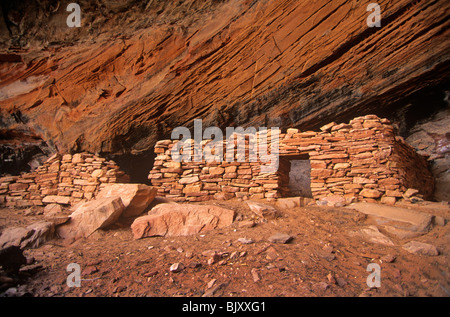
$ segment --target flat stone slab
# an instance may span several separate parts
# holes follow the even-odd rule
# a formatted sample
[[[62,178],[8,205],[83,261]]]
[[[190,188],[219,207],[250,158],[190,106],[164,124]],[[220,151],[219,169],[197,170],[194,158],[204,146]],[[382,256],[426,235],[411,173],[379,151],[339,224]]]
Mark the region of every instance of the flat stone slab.
[[[136,218],[132,224],[131,227],[133,233],[134,239],[156,236],[185,236],[193,234],[201,233],[218,228],[229,226],[233,223],[235,212],[232,210],[213,205],[177,204],[172,204],[165,203],[154,206],[147,215]]]
[[[418,232],[428,232],[432,225],[433,216],[429,214],[415,210],[384,205],[373,203],[362,203],[354,203],[347,207],[358,211],[367,215],[378,217],[386,218],[388,220],[395,222],[405,223],[401,229],[413,231]]]
[[[283,233],[276,233],[274,234],[268,238],[269,241],[273,243],[276,243],[285,244],[289,242],[293,239],[293,236]]]

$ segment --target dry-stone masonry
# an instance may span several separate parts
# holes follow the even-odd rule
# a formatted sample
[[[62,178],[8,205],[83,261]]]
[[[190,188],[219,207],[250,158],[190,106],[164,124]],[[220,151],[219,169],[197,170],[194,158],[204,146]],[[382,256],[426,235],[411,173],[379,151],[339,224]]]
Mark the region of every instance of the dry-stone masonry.
[[[90,200],[96,196],[99,191],[105,184],[114,183],[125,183],[129,182],[129,176],[124,173],[115,162],[89,153],[78,153],[73,155],[69,154],[63,155],[56,154],[51,157],[42,165],[38,167],[35,171],[17,176],[8,176],[0,178],[0,204],[3,203],[11,207],[24,207],[52,203],[72,205],[81,201],[85,201]]]
[[[324,126],[318,131],[308,131],[304,132],[291,128],[279,135],[279,168],[275,173],[261,173],[262,161],[252,162],[247,158],[244,162],[226,162],[224,158],[223,162],[175,162],[171,156],[171,149],[179,140],[161,140],[155,144],[156,159],[148,177],[154,186],[158,188],[158,195],[177,201],[203,201],[211,199],[253,198],[276,198],[290,196],[289,176],[292,160],[310,160],[310,192],[315,199],[339,195],[347,201],[367,201],[374,202],[379,200],[392,202],[401,197],[408,188],[415,188],[427,199],[431,198],[434,188],[434,180],[423,157],[417,154],[412,147],[405,143],[402,137],[396,135],[390,121],[373,115],[355,118],[348,123],[337,124],[333,122]],[[225,153],[226,139],[223,143]],[[207,139],[202,145],[209,144]],[[270,141],[270,130],[267,137]]]

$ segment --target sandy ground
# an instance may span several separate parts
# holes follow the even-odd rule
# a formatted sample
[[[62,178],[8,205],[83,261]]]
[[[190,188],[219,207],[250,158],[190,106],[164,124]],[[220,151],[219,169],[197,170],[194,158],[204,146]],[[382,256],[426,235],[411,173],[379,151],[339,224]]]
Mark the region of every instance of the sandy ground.
[[[370,296],[450,296],[449,243],[449,225],[436,226],[427,234],[411,239],[401,240],[387,234],[396,245],[386,246],[349,234],[373,223],[370,218],[352,209],[341,207],[312,206],[282,210],[282,217],[274,220],[266,220],[255,217],[242,201],[214,201],[210,203],[234,209],[238,215],[234,223],[229,227],[186,237],[157,237],[134,240],[128,224],[117,224],[111,229],[98,231],[89,237],[67,246],[61,239],[54,239],[35,249],[28,249],[23,253],[35,262],[21,268],[18,293],[41,297],[59,296],[68,297],[135,297],[148,296],[171,297],[175,296],[192,297],[207,296],[230,297],[285,297],[326,296],[341,297]],[[0,208],[0,229],[11,226],[21,226],[43,219],[42,208],[35,207],[31,210]],[[412,254],[403,249],[402,244],[414,240],[433,244],[439,251],[439,256],[428,256]],[[66,284],[69,273],[66,269],[70,263],[77,263],[81,269],[81,287],[70,287]],[[379,264],[381,271],[381,286],[369,288],[367,284],[368,273],[367,266],[371,263]],[[294,237],[288,244],[270,243],[267,238],[276,233],[286,233]],[[184,268],[177,272],[170,272],[170,266],[175,263],[182,263]],[[255,220],[255,227],[240,227],[243,220]],[[252,243],[240,243],[239,238],[245,238]],[[443,218],[449,215],[439,211]]]

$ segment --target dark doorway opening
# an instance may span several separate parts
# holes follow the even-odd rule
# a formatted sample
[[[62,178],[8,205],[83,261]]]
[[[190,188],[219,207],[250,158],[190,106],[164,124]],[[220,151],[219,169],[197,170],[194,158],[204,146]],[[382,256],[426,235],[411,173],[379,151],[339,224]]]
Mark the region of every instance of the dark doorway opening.
[[[130,176],[130,183],[139,183],[149,185],[151,185],[148,175],[153,166],[154,160],[156,156],[152,149],[141,154],[135,155],[129,154],[117,155],[110,157],[112,159],[119,165],[121,169]]]
[[[287,197],[294,197],[296,196],[312,198],[311,183],[311,164],[308,155],[296,155],[294,156],[287,156],[280,159],[280,169],[281,191],[282,196]]]

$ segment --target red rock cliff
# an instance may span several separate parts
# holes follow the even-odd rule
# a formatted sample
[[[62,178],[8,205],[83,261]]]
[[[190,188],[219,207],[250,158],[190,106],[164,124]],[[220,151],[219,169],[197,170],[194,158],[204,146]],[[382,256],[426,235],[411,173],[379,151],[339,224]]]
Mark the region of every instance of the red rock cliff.
[[[342,122],[358,115],[372,113],[391,118],[406,105],[412,106],[408,111],[419,114],[428,111],[427,99],[440,99],[449,82],[450,32],[450,2],[425,0],[377,1],[381,8],[381,28],[369,28],[366,22],[368,1],[301,1],[279,0],[256,1],[242,0],[218,1],[139,2],[131,1],[80,2],[82,13],[82,27],[69,29],[66,24],[66,3],[58,1],[24,2],[3,5],[0,37],[2,50],[0,70],[0,121],[5,147],[10,146],[6,131],[20,131],[31,137],[46,152],[88,151],[109,154],[136,154],[150,152],[158,139],[167,138],[174,127],[182,125],[191,126],[194,118],[202,118],[205,126],[265,126],[296,127],[306,130],[333,121]]]

